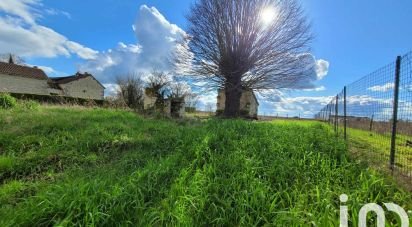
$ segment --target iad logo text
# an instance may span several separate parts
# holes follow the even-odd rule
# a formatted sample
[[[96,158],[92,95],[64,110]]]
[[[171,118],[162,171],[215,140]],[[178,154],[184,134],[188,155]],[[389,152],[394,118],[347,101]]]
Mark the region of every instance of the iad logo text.
[[[377,216],[377,227],[385,227],[385,212],[382,207],[375,203],[368,203],[363,206],[359,212],[359,216],[358,225],[360,227],[367,227],[367,214],[370,212],[374,212]],[[393,203],[384,203],[384,205],[388,211],[396,213],[400,217],[401,223],[401,227],[409,227],[409,219],[407,214],[403,208]],[[348,196],[345,194],[341,194],[340,199],[341,203],[344,203],[340,207],[340,227],[348,227],[348,207],[344,205],[348,200]]]

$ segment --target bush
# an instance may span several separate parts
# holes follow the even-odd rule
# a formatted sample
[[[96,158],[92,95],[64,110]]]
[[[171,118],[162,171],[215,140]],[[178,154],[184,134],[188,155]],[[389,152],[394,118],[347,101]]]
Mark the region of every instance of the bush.
[[[36,102],[38,101],[30,100],[26,100],[28,101],[24,101],[21,103],[21,107],[24,109],[31,110],[36,110],[40,107],[40,103]]]
[[[83,104],[83,106],[88,107],[96,107],[97,105],[97,104],[94,100],[90,99],[86,100]]]
[[[0,109],[7,109],[14,108],[17,104],[17,102],[15,98],[8,94],[0,94]]]

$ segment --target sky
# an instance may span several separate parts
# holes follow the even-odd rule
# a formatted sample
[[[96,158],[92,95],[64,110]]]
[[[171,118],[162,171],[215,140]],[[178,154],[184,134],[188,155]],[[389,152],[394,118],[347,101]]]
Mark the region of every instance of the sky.
[[[170,64],[167,59],[174,47],[174,41],[185,34],[188,25],[185,17],[189,12],[193,0],[166,1],[162,0],[86,0],[75,4],[73,0],[0,0],[0,53],[13,53],[24,58],[27,64],[40,66],[49,76],[59,76],[72,75],[78,71],[86,71],[91,73],[106,86],[106,93],[113,92],[115,75],[119,74],[149,71],[154,68],[161,70],[170,70]],[[317,76],[313,81],[313,89],[280,91],[281,96],[271,97],[259,97],[259,114],[271,115],[312,117],[319,110],[337,93],[346,85],[395,60],[396,56],[412,51],[412,12],[412,1],[408,0],[391,1],[387,0],[362,1],[354,0],[336,0],[332,1],[316,0],[300,0],[301,4],[311,24],[314,37],[311,53],[317,68]],[[199,107],[204,108],[206,103],[216,103],[216,93],[202,93]]]

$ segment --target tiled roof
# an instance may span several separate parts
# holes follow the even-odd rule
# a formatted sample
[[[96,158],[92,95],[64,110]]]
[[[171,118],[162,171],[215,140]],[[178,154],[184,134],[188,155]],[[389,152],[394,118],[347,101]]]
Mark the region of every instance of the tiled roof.
[[[47,75],[44,72],[44,71],[38,68],[25,66],[9,63],[0,62],[0,74],[12,75],[17,76],[35,79],[46,80],[48,79]]]
[[[86,74],[76,73],[78,74],[72,75],[74,76],[60,77],[55,77],[49,78],[56,83],[61,84],[69,83],[70,82],[81,79],[85,78],[92,75],[84,73]]]
[[[88,73],[81,74],[83,73],[76,73],[76,74],[72,76],[62,77],[51,77],[50,80],[57,84],[64,84],[81,79],[89,77],[91,77],[104,88],[105,87],[90,74]]]

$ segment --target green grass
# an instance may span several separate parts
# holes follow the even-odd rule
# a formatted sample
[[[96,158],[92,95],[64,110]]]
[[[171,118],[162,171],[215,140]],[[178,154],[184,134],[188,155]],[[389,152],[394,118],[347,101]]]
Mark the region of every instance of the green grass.
[[[379,133],[350,128],[348,130],[349,140],[349,144],[352,145],[354,151],[368,160],[370,164],[378,168],[383,170],[388,169],[391,146],[391,137],[390,133],[384,134],[379,134]],[[395,168],[402,174],[411,176],[412,172],[412,147],[406,146],[406,141],[412,141],[412,138],[408,136],[398,134],[396,140],[395,163]]]
[[[191,120],[179,121],[145,119],[130,112],[100,109],[42,107],[34,111],[9,110],[0,112],[0,226],[48,226],[52,225],[67,226],[76,225],[113,226],[128,225],[132,226],[159,225],[205,226],[216,225],[270,225],[299,226],[304,225],[339,226],[339,195],[346,192],[349,196],[350,221],[357,222],[357,214],[362,204],[370,202],[394,202],[407,209],[412,209],[412,196],[398,188],[390,181],[365,167],[349,160],[344,142],[335,137],[328,126],[314,122],[291,122],[287,121],[261,122],[210,119],[202,121]],[[397,220],[388,215],[388,224]]]

